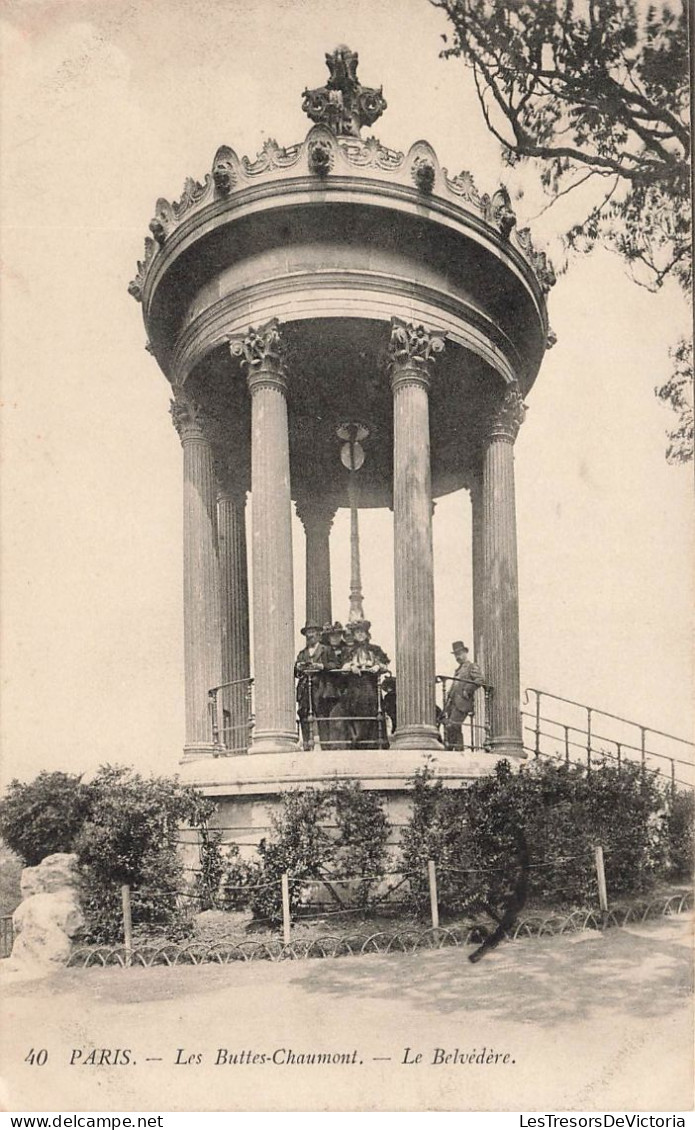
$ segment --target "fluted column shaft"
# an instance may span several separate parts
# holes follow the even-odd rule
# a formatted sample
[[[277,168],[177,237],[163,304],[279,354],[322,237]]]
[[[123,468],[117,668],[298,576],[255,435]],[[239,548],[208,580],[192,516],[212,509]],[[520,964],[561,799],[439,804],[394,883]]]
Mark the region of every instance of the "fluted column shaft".
[[[252,742],[252,753],[278,752],[297,747],[295,693],[293,676],[294,642],[293,577],[288,420],[286,397],[286,381],[278,323],[274,321],[230,343],[232,355],[243,356],[251,399],[252,576],[253,580],[254,674],[255,725]]]
[[[217,547],[216,481],[211,446],[204,433],[202,414],[192,402],[180,398],[172,404],[172,414],[183,446],[183,546],[184,602],[185,760],[212,753],[213,747],[208,708],[208,690],[221,682],[221,604],[219,567]]]
[[[483,572],[487,588],[483,606],[485,675],[493,688],[490,705],[491,744],[494,751],[523,757],[523,746],[520,699],[519,610],[517,551],[513,444],[525,413],[518,388],[512,385],[506,392],[491,421],[483,458],[482,499],[483,541]]]
[[[305,606],[306,622],[312,621],[320,626],[332,620],[331,564],[330,559],[330,533],[336,508],[325,504],[324,500],[308,497],[297,504],[297,512],[303,524],[305,532],[306,563],[305,584]]]
[[[432,516],[429,419],[429,360],[433,339],[444,344],[441,338],[434,339],[422,329],[406,325],[394,319],[392,323],[391,360],[391,381],[393,393],[394,459],[394,563],[397,699],[397,726],[392,743],[393,748],[438,748],[439,742],[435,722],[435,663]]]
[[[221,631],[222,651],[222,682],[235,684],[222,691],[222,707],[229,714],[225,722],[227,748],[241,752],[246,750],[248,742],[248,724],[250,708],[248,681],[250,673],[248,584],[245,515],[246,494],[242,489],[236,490],[225,484],[218,493],[218,537],[221,583],[222,627]]]
[[[470,484],[472,514],[472,576],[473,604],[473,655],[487,682],[489,682],[486,659],[485,634],[486,617],[485,612],[486,585],[484,566],[484,539],[483,490],[482,468],[472,473]],[[483,695],[480,691],[476,696],[475,720],[477,743],[482,744],[485,736],[486,716],[486,703]]]

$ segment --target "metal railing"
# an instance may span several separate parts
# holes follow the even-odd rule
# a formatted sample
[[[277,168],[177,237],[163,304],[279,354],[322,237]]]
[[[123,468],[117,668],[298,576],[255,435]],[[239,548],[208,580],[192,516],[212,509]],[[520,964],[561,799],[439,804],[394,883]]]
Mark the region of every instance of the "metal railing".
[[[450,748],[460,748],[464,750],[489,752],[491,747],[490,708],[493,691],[492,685],[482,684],[476,688],[473,698],[474,710],[462,724],[462,747],[448,745]],[[448,692],[448,684],[455,682],[468,682],[452,676],[436,675],[435,682],[441,689],[441,704],[437,702],[438,718],[438,726],[444,743],[446,746],[446,725],[443,717],[445,704]]]
[[[392,678],[389,671],[378,674],[371,672],[355,673],[338,670],[323,672],[307,672],[299,677],[307,681],[308,705],[308,715],[298,720],[298,733],[305,750],[367,748],[389,749],[388,729],[384,707],[384,680]],[[374,712],[366,714],[352,714],[345,708],[350,701],[350,691],[364,688],[365,684],[374,688]],[[331,677],[334,686],[339,685],[341,694],[337,699],[321,699],[314,680],[327,674]],[[333,705],[327,710],[327,704],[332,701]]]
[[[253,702],[253,678],[246,678],[224,683],[209,689],[208,694],[208,709],[211,734],[215,756],[239,755],[248,753],[254,723]]]
[[[626,760],[641,765],[642,769],[666,777],[673,794],[679,786],[695,788],[695,743],[683,738],[577,701],[534,688],[526,688],[524,704],[532,706],[532,711],[522,711],[525,748],[537,757],[552,757],[585,764],[589,772],[598,756],[615,762],[619,769]],[[691,751],[690,759],[678,755]]]
[[[389,739],[395,728],[396,714],[395,697],[388,701],[385,686],[394,677],[387,671],[379,674],[366,672],[360,675],[341,670],[328,672],[309,672],[299,677],[308,681],[309,710],[305,717],[296,719],[298,740],[305,749],[389,748]],[[222,683],[208,690],[208,714],[214,756],[246,755],[249,751],[255,719],[253,697],[254,679],[248,678]],[[492,689],[488,684],[477,688],[474,697],[474,711],[461,726],[461,745],[449,743],[449,748],[477,751],[490,749],[490,704]],[[356,680],[374,681],[374,712],[356,714],[349,711],[350,690],[361,686]],[[328,673],[333,681],[341,684],[341,694],[328,709],[317,693],[317,678]],[[446,747],[446,722],[442,712],[449,684],[457,680],[452,676],[436,675],[435,684],[441,689],[436,722],[442,741]]]

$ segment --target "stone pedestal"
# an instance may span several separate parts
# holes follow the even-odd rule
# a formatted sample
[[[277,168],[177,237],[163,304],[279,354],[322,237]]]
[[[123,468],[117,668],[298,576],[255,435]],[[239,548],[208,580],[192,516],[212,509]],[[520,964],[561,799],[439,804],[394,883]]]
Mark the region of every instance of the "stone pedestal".
[[[434,354],[444,349],[444,338],[393,318],[390,348],[390,372],[393,395],[394,457],[393,473],[396,666],[397,674],[397,727],[391,745],[397,749],[441,749],[435,722],[435,667],[432,508],[428,393]]]
[[[246,371],[251,400],[251,449],[253,617],[254,631],[254,695],[255,725],[252,743],[253,753],[272,753],[297,746],[295,695],[293,673],[294,649],[293,575],[288,420],[286,397],[286,379],[278,322],[274,320],[229,342],[232,355],[240,358]]]
[[[524,408],[518,386],[512,385],[507,388],[489,420],[482,475],[483,569],[486,591],[483,603],[484,631],[484,672],[493,689],[490,702],[491,745],[495,753],[524,757],[520,705],[519,611],[513,445],[524,417]]]
[[[208,690],[221,682],[221,600],[217,540],[216,483],[211,446],[204,432],[204,419],[199,407],[191,400],[179,394],[171,407],[172,417],[182,442],[183,454],[184,660],[185,684],[185,738],[184,759],[213,754],[213,744],[208,709]]]

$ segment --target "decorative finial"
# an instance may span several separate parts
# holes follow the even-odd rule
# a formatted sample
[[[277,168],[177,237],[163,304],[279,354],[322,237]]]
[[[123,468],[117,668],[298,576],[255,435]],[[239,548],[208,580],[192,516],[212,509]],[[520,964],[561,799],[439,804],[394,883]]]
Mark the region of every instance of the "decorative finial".
[[[324,87],[304,91],[302,109],[315,123],[327,125],[337,136],[359,137],[362,126],[371,126],[381,115],[387,106],[381,89],[362,87],[357,77],[358,54],[344,45],[339,45],[332,53],[325,56],[330,75],[329,79]]]

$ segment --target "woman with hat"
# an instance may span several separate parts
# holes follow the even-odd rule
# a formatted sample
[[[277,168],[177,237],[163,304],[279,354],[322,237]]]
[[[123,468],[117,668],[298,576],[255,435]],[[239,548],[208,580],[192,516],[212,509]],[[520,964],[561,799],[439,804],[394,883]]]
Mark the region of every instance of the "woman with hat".
[[[348,683],[346,715],[352,720],[348,722],[353,747],[375,748],[379,740],[377,717],[378,702],[377,677],[389,668],[389,658],[379,646],[372,643],[370,637],[371,622],[363,620],[352,622],[353,644],[345,658],[342,669],[353,676]]]

